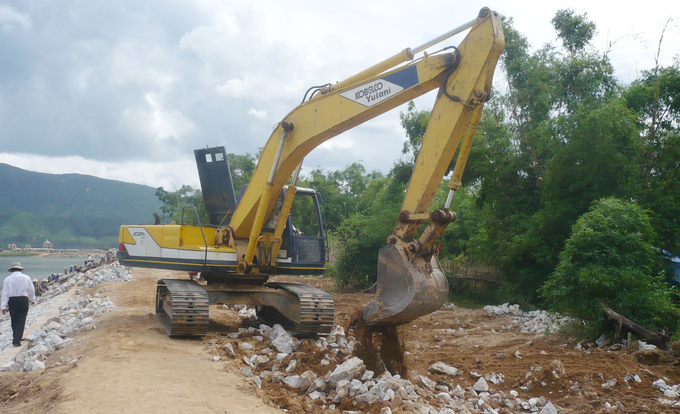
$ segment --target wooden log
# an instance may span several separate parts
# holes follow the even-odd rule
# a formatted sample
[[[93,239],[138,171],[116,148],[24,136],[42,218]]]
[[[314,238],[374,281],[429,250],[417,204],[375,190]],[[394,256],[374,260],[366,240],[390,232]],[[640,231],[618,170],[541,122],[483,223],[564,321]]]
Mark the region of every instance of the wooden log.
[[[660,348],[665,349],[667,348],[667,343],[671,337],[662,333],[656,333],[649,330],[636,323],[624,316],[617,313],[605,305],[604,304],[600,304],[605,313],[607,319],[616,322],[625,330],[631,332],[639,337],[646,339],[650,343]]]

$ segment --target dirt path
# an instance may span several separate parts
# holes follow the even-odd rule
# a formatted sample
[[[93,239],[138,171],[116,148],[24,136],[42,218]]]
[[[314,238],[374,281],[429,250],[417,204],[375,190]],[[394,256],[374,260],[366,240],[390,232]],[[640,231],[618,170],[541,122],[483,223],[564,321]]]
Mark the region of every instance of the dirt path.
[[[0,394],[5,401],[0,402],[0,412],[10,413],[48,412],[65,414],[129,412],[150,413],[277,413],[282,411],[266,405],[251,384],[243,377],[227,371],[223,363],[213,362],[209,346],[202,340],[170,340],[153,316],[156,278],[171,274],[155,270],[133,269],[134,282],[102,284],[86,292],[108,294],[119,310],[101,316],[97,329],[77,335],[75,344],[49,357],[48,366],[64,358],[79,357],[77,362],[39,372],[0,374]]]

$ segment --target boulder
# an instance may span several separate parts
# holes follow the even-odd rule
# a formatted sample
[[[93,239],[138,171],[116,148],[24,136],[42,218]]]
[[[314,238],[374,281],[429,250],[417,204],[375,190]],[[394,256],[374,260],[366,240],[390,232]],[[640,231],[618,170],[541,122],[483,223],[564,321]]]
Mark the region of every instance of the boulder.
[[[360,358],[356,357],[352,357],[340,365],[337,366],[335,370],[331,373],[329,382],[334,389],[338,383],[343,380],[350,380],[356,378],[360,378],[364,372],[366,368],[364,362]]]

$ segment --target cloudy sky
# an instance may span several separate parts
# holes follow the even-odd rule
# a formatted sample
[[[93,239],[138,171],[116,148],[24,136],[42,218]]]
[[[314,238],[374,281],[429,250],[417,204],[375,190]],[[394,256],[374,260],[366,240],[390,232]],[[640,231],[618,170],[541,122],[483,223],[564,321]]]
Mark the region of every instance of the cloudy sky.
[[[643,70],[652,68],[663,26],[671,18],[662,44],[661,63],[668,66],[680,50],[680,8],[676,0],[639,2],[619,1],[614,8],[592,0],[458,2],[439,0],[308,1],[298,0],[197,0],[189,1],[120,0],[0,1],[0,162],[29,170],[50,173],[78,173],[175,190],[183,184],[199,186],[192,150],[200,147],[222,145],[235,154],[256,153],[265,143],[275,125],[298,104],[308,87],[342,80],[408,47],[415,47],[474,18],[483,5],[514,19],[516,27],[535,48],[557,39],[549,22],[558,9],[569,8],[584,14],[597,24],[598,34],[594,43],[599,50],[611,49],[610,55],[620,82],[629,83]],[[343,169],[348,164],[360,160],[368,170],[387,171],[400,154],[405,136],[399,125],[400,107],[323,144],[306,158],[305,168]],[[419,109],[430,109],[434,95],[417,100]],[[456,45],[464,35],[459,35],[448,42]]]

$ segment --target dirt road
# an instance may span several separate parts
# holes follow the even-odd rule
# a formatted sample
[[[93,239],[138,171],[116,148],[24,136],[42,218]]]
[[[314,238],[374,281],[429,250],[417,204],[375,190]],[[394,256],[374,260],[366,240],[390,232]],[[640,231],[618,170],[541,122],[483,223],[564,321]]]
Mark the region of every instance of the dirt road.
[[[328,363],[329,353],[307,340],[296,353],[279,362],[274,358],[252,373],[262,375],[262,389],[257,388],[253,379],[237,373],[245,366],[243,358],[267,353],[267,343],[253,334],[244,333],[238,339],[227,336],[243,326],[238,312],[216,305],[211,307],[211,331],[207,337],[195,340],[169,339],[153,316],[155,282],[158,277],[179,275],[133,268],[134,281],[125,283],[104,283],[85,292],[107,294],[119,310],[100,316],[97,329],[79,333],[74,344],[50,356],[45,371],[0,374],[0,413],[46,412],[63,414],[128,412],[159,413],[227,413],[324,412],[340,414],[344,410],[378,413],[390,406],[393,413],[409,412],[409,406],[383,400],[364,405],[351,398],[343,398],[336,404],[331,404],[332,389],[328,391],[328,401],[311,398],[298,390],[266,378],[295,359],[300,363],[285,375],[301,374],[310,370],[322,377],[350,356],[340,352]],[[625,350],[608,348],[583,350],[573,348],[582,338],[570,338],[568,334],[521,333],[512,316],[494,316],[480,310],[447,307],[400,329],[405,348],[406,377],[417,383],[419,375],[428,376],[437,387],[436,391],[417,388],[418,399],[435,403],[434,393],[460,386],[470,398],[471,388],[481,376],[498,380],[490,383],[489,397],[479,394],[498,413],[531,412],[519,403],[509,406],[507,402],[542,398],[553,403],[560,413],[655,413],[678,412],[677,397],[668,397],[651,385],[661,378],[669,385],[680,384],[680,370],[676,359],[663,352]],[[356,309],[372,297],[365,294],[334,294],[337,324],[346,327]],[[458,369],[459,375],[451,376],[429,373],[428,368],[438,360]],[[323,278],[307,278],[303,281],[331,292],[333,281]],[[236,358],[228,358],[222,349],[229,342],[236,351]],[[485,412],[483,408],[469,402],[467,412]],[[241,349],[238,343],[247,341],[256,348],[249,350]],[[509,398],[497,402],[491,401],[500,394]],[[58,364],[76,356],[78,362]],[[629,380],[637,374],[639,381]]]
[[[270,407],[242,377],[225,370],[223,364],[214,363],[203,340],[170,340],[153,316],[156,278],[164,276],[160,270],[133,269],[134,281],[125,283],[106,283],[93,288],[84,294],[100,292],[108,296],[118,307],[117,311],[103,315],[99,321],[97,329],[79,334],[74,344],[57,352],[48,359],[48,367],[65,358],[78,357],[78,362],[37,372],[0,374],[0,413],[35,413],[44,412],[69,414],[80,413],[228,413],[235,414],[278,413],[282,410]]]

